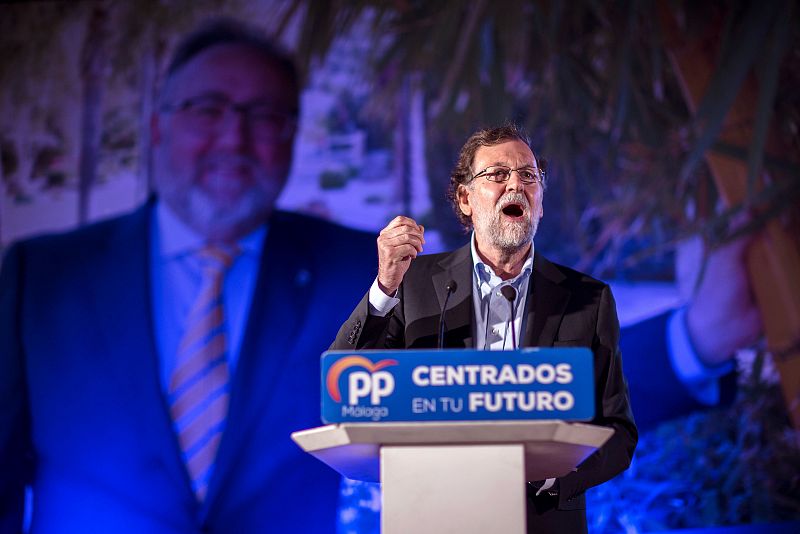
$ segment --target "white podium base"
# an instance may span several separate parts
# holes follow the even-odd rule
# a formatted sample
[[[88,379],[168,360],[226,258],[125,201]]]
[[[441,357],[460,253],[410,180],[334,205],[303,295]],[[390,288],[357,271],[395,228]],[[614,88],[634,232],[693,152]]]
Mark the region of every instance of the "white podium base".
[[[385,446],[381,449],[382,503],[381,530],[383,534],[454,534],[500,532],[507,534],[525,534],[525,511],[524,449],[522,445],[509,445],[407,446]]]

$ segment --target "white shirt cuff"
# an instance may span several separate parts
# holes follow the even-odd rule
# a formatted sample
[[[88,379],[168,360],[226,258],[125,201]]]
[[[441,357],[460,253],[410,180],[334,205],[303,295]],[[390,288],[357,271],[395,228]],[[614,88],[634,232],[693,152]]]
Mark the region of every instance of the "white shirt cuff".
[[[385,317],[401,300],[393,296],[388,296],[379,288],[377,276],[369,290],[369,314],[374,316]]]
[[[686,322],[686,308],[682,307],[675,311],[669,319],[667,326],[667,337],[669,357],[673,368],[677,376],[696,400],[707,405],[713,405],[719,403],[720,391],[718,378],[733,370],[734,366],[732,361],[713,367],[707,366],[701,361],[694,348],[690,339]]]
[[[546,479],[544,484],[538,489],[535,495],[535,496],[539,496],[543,491],[547,491],[555,485],[556,478],[549,478],[547,479]]]

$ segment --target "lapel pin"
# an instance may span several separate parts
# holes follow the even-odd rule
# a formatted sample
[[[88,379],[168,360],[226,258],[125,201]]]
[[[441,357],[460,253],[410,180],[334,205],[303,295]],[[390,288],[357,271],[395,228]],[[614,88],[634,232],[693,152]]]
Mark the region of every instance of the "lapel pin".
[[[297,271],[294,282],[295,282],[295,286],[300,287],[305,287],[310,282],[311,276],[310,272],[307,269],[303,268]]]

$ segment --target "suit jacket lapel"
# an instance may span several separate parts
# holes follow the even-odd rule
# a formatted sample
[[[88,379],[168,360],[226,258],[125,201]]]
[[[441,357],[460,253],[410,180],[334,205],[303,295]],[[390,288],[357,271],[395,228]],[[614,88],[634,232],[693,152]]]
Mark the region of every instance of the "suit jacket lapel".
[[[558,284],[566,278],[555,266],[539,254],[535,252],[533,271],[526,304],[527,319],[525,333],[522,340],[523,346],[552,346],[561,321],[571,294],[569,290]]]
[[[145,436],[137,446],[141,456],[158,457],[176,483],[183,488],[188,502],[194,501],[165,399],[162,392],[152,316],[149,236],[152,202],[117,222],[117,228],[99,248],[95,263],[96,269],[85,274],[94,278],[86,285],[91,288],[95,316],[93,320],[98,332],[103,332],[107,349],[95,372],[104,373],[120,384],[120,396],[129,412],[119,417],[130,417],[140,428],[140,435]]]
[[[235,461],[239,444],[247,438],[249,423],[253,418],[264,417],[277,381],[291,366],[291,359],[295,356],[293,346],[297,339],[298,327],[308,305],[312,287],[315,281],[311,251],[304,247],[298,247],[296,235],[302,235],[302,229],[290,228],[280,211],[272,217],[261,255],[260,267],[235,375],[232,379],[229,411],[206,501],[209,504],[224,485],[224,479]]]
[[[440,261],[439,265],[442,270],[433,274],[432,278],[440,309],[443,305],[447,294],[446,287],[450,281],[456,282],[456,290],[451,294],[445,313],[446,334],[445,339],[445,347],[454,348],[472,348],[474,343],[473,339],[472,326],[474,322],[474,312],[472,300],[472,265],[470,244],[463,247],[446,256]]]

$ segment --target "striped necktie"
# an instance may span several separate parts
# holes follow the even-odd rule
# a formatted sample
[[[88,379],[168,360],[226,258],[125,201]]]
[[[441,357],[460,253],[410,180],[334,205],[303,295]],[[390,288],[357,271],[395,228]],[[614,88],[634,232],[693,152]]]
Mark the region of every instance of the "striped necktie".
[[[197,252],[202,274],[201,288],[188,314],[183,335],[177,350],[176,366],[170,379],[169,392],[170,411],[192,486],[199,501],[204,501],[217,451],[221,438],[227,413],[229,396],[229,376],[222,294],[224,275],[232,263],[238,251],[233,248],[210,246]]]

